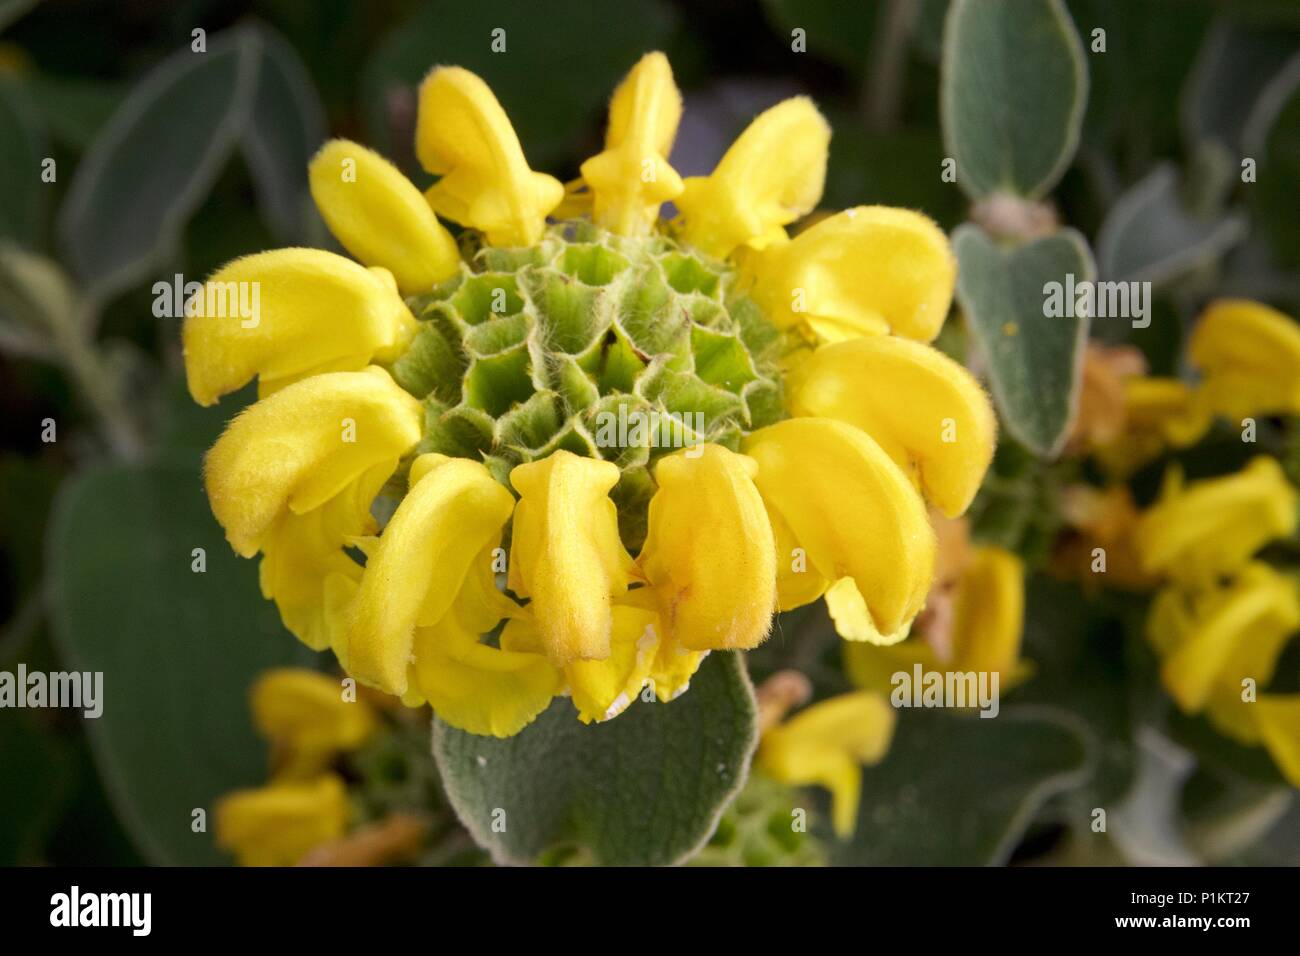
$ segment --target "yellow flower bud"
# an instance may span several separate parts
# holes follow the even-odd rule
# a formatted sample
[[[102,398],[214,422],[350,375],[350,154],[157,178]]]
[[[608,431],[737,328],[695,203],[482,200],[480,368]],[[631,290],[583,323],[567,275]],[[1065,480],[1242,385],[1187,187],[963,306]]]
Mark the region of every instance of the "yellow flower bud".
[[[458,271],[460,260],[457,244],[451,234],[440,224],[424,196],[395,166],[378,154],[354,142],[340,139],[328,142],[313,159],[309,167],[310,191],[327,225],[344,247],[365,265],[383,267],[391,272],[403,294],[423,292]]]
[[[340,679],[300,668],[278,668],[262,673],[254,684],[250,693],[253,720],[258,732],[286,750],[288,768],[293,775],[318,772],[337,753],[355,750],[376,730],[377,720],[372,708],[363,700],[345,700]]]

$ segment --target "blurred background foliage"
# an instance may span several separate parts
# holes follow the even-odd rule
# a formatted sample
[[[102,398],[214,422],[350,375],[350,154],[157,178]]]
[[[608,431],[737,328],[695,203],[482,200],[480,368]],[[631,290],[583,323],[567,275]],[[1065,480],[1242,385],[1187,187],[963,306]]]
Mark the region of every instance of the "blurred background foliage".
[[[0,668],[106,670],[110,707],[98,722],[68,711],[0,711],[0,863],[217,862],[223,858],[177,807],[210,807],[217,794],[263,780],[267,756],[248,722],[245,688],[263,667],[306,660],[257,593],[255,567],[232,556],[208,512],[198,479],[200,455],[247,393],[202,411],[184,394],[177,319],[155,316],[153,283],[200,279],[231,257],[282,244],[330,245],[306,194],[305,163],[327,134],[348,136],[383,151],[423,185],[411,151],[415,84],[436,63],[459,63],[483,75],[509,112],[533,165],[568,180],[599,145],[609,91],[643,50],[666,50],[687,104],[672,163],[684,175],[706,173],[755,112],[794,92],[810,93],[834,125],[825,207],[880,203],[921,209],[952,230],[969,216],[969,198],[939,175],[944,158],[939,67],[947,0],[621,0],[549,0],[545,3],[300,0],[0,0]],[[906,714],[887,762],[868,771],[857,839],[830,858],[862,863],[1147,862],[1186,855],[1214,862],[1273,862],[1300,858],[1300,804],[1259,755],[1190,729],[1184,742],[1202,757],[1193,769],[1138,732],[1162,699],[1140,640],[1141,603],[1037,576],[1029,582],[1025,649],[1038,671],[992,734],[948,714]],[[1151,334],[1134,335],[1127,322],[1095,323],[1093,337],[1141,347],[1154,373],[1176,372],[1184,329],[1210,295],[1248,295],[1300,315],[1300,5],[1291,0],[1068,0],[1085,48],[1094,29],[1106,30],[1106,51],[1085,53],[1091,88],[1077,152],[1051,195],[1061,219],[1089,240],[1101,278],[1150,278],[1158,291]],[[1060,469],[1005,441],[993,477],[1008,494],[984,498],[976,533],[1033,557],[1046,547]],[[837,640],[819,611],[786,614],[771,642],[749,658],[755,681],[782,666],[804,669],[822,695],[845,689]],[[782,848],[762,821],[787,817],[788,795],[752,789],[730,809],[703,861],[802,861],[810,846]],[[1156,826],[1124,845],[1087,834],[1088,809],[1125,798],[1129,819],[1181,820],[1166,841]],[[1199,447],[1190,474],[1245,456],[1239,441]],[[1257,159],[1258,182],[1241,184],[1238,156]],[[507,28],[507,54],[490,52],[490,30]],[[207,575],[190,574],[190,553],[205,548]],[[807,53],[791,53],[793,30],[806,30]],[[961,349],[962,325],[953,322],[945,344]],[[206,54],[191,53],[197,28],[205,31]]]

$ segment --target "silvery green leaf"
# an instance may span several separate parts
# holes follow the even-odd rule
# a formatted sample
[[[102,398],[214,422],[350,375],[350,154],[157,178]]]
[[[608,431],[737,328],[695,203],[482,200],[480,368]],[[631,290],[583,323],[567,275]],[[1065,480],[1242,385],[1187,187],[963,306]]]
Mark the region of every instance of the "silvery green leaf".
[[[1058,283],[1064,289],[1095,278],[1095,268],[1087,242],[1071,228],[1021,246],[1000,245],[978,228],[967,223],[954,232],[952,241],[959,263],[957,296],[972,335],[987,363],[990,386],[1008,433],[1039,455],[1052,456],[1062,446],[1077,405],[1083,351],[1089,318],[1075,313],[1073,298],[1063,291],[1062,300],[1068,314],[1047,315],[1048,283]]]
[[[973,200],[1001,191],[1038,199],[1051,190],[1069,165],[1077,147],[1088,96],[1088,75],[1083,46],[1062,0],[953,0],[946,20],[942,61],[940,106],[946,149],[956,161],[957,183]]]
[[[1150,281],[1156,286],[1167,284],[1203,264],[1217,260],[1246,237],[1247,229],[1246,217],[1235,211],[1215,212],[1202,216],[1194,215],[1186,206],[1180,192],[1177,172],[1171,163],[1163,163],[1124,193],[1109,212],[1098,234],[1097,253],[1099,272],[1104,279],[1123,281]]]
[[[254,33],[237,29],[209,41],[206,53],[183,49],[149,72],[133,89],[88,150],[76,170],[58,217],[57,232],[66,260],[79,280],[99,295],[107,295],[147,276],[150,268],[175,250],[186,222],[211,188],[244,128],[250,111],[261,58],[261,44]]]
[[[710,837],[725,807],[744,784],[757,740],[756,709],[752,688],[739,652],[715,650],[704,660],[686,692],[668,704],[637,698],[625,712],[605,723],[582,725],[570,700],[559,698],[521,733],[506,739],[471,735],[435,720],[433,749],[449,800],[467,829],[498,863],[527,864],[557,853],[571,852],[593,863],[608,865],[664,865],[684,861]]]

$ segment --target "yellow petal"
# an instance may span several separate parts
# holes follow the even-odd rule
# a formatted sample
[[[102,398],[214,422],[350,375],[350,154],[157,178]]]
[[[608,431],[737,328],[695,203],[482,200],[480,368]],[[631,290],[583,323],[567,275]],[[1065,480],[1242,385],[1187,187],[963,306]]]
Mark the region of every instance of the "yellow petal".
[[[742,245],[758,247],[784,240],[783,226],[813,210],[823,191],[831,128],[810,100],[802,96],[785,100],[759,115],[732,145],[709,177],[688,177],[676,204],[681,213],[680,230],[687,241],[714,256],[725,257]]]
[[[372,367],[363,371],[322,374],[294,384],[254,404],[232,421],[205,459],[205,483],[213,511],[234,549],[246,558],[255,554],[281,517],[290,512],[301,515],[323,505],[373,469],[393,471],[401,457],[420,440],[423,417],[420,402],[399,388],[382,369]]]
[[[509,574],[510,588],[519,596],[532,598],[532,610],[549,658],[558,667],[576,660],[605,660],[610,654],[611,596],[625,592],[632,561],[619,540],[616,508],[608,493],[618,481],[620,471],[613,463],[584,458],[559,450],[545,459],[514,467],[509,478],[520,496],[514,518]]]
[[[826,787],[832,793],[834,830],[842,838],[850,836],[854,830],[858,807],[861,779],[861,765],[878,763],[888,752],[897,716],[882,695],[861,691],[824,700],[805,709],[786,722],[763,735],[758,756],[760,768],[776,779],[795,786],[814,784]]]
[[[1134,431],[1155,433],[1174,447],[1186,447],[1196,443],[1206,433],[1213,417],[1203,399],[1204,393],[1193,389],[1180,379],[1140,376],[1125,380],[1125,403],[1126,427]]]
[[[612,608],[611,655],[603,661],[574,660],[564,668],[564,677],[580,720],[585,723],[602,722],[618,716],[632,703],[650,678],[660,643],[657,616],[654,610],[619,603]],[[544,645],[530,614],[510,619],[502,633],[500,643],[503,649],[544,654]]]
[[[1288,316],[1263,304],[1247,300],[1231,299],[1212,302],[1202,316],[1189,341],[1189,358],[1202,372],[1206,399],[1212,409],[1234,420],[1262,414],[1300,414],[1300,327]]]
[[[768,507],[768,518],[773,531],[777,561],[777,582],[778,610],[785,612],[811,603],[823,595],[830,583],[809,563],[805,550],[800,547],[791,530],[779,513]]]
[[[189,391],[196,402],[206,407],[260,375],[264,393],[269,382],[274,388],[325,371],[356,371],[374,359],[387,360],[396,356],[413,334],[417,324],[394,287],[379,274],[339,255],[316,249],[282,249],[239,258],[221,268],[187,304],[182,339]]]
[[[437,67],[426,78],[420,86],[416,139],[416,154],[426,171],[442,177],[426,194],[434,210],[442,216],[485,233],[489,243],[498,246],[525,246],[535,244],[541,237],[547,215],[563,200],[564,186],[551,176],[533,172],[527,165],[521,145],[505,113],[487,85],[478,76],[460,67]]]
[[[314,671],[298,668],[277,668],[261,674],[251,689],[251,706],[254,723],[260,734],[299,752],[332,753],[357,749],[376,729],[378,724],[372,708],[361,699],[346,700],[340,680]]]
[[[275,783],[262,788],[237,791],[221,798],[216,807],[215,826],[218,845],[235,854],[241,866],[286,866],[296,864],[309,850],[344,835],[351,814],[345,783],[337,775],[327,774],[313,780]]]
[[[920,663],[923,673],[944,670],[946,666],[927,642],[918,638],[886,646],[882,646],[868,642],[846,642],[843,646],[844,672],[854,687],[888,696],[895,688],[894,675],[900,672],[913,673],[915,665]]]
[[[864,643],[881,647],[892,646],[906,639],[910,635],[911,621],[907,621],[893,633],[881,634],[871,616],[864,598],[851,577],[845,577],[838,580],[825,591],[825,599],[828,612],[839,635],[847,641],[855,643]]]
[[[416,627],[437,625],[449,611],[476,559],[482,564],[484,551],[498,542],[514,500],[479,461],[429,454],[420,456],[411,467],[411,488],[390,520],[368,560],[355,601],[349,637],[349,671],[360,680],[393,694],[405,693]]]
[[[915,475],[929,500],[950,518],[963,513],[975,495],[991,461],[996,441],[996,418],[984,390],[965,368],[927,345],[896,337],[874,336],[822,346],[799,368],[790,403],[794,415],[837,418],[867,432],[908,474]]]
[[[657,490],[649,503],[647,540],[637,563],[659,599],[663,627],[682,647],[695,650],[756,647],[767,636],[776,604],[776,550],[772,531],[762,500],[751,479],[757,467],[752,460],[718,445],[706,444],[662,458],[655,467]]]
[[[1187,633],[1168,652],[1161,669],[1163,682],[1176,702],[1186,713],[1197,713],[1206,706],[1216,683],[1239,687],[1242,678],[1253,678],[1260,686],[1268,681],[1284,640],[1300,625],[1300,604],[1293,583],[1264,564],[1251,564],[1228,586],[1198,603],[1186,620]],[[1169,613],[1153,614],[1148,626],[1153,629],[1170,621]],[[1158,647],[1164,638],[1153,633],[1152,640]]]
[[[308,170],[312,196],[330,230],[350,253],[368,266],[379,266],[391,271],[404,295],[423,292],[458,271],[460,259],[455,238],[440,224],[425,197],[395,166],[373,151],[351,141],[339,139],[328,142],[313,158]]]
[[[645,55],[617,88],[612,98],[604,151],[582,163],[581,172],[593,195],[593,220],[599,225],[621,235],[649,235],[657,219],[660,205],[682,193],[682,180],[667,162],[683,107],[667,58],[657,51]]]
[[[1140,518],[1133,537],[1143,566],[1148,572],[1161,572],[1195,584],[1238,568],[1265,543],[1294,533],[1297,521],[1297,495],[1275,459],[1259,455],[1237,474],[1192,483],[1184,489],[1169,484],[1159,501]]]
[[[830,419],[796,418],[760,430],[748,436],[743,449],[760,465],[755,481],[767,505],[781,515],[814,567],[828,580],[852,577],[880,634],[893,634],[911,620],[923,605],[932,578],[936,543],[921,497],[904,474],[870,437],[854,427]]]
[[[958,584],[954,611],[952,664],[957,671],[1000,672],[1004,681],[1014,673],[1019,656],[1023,627],[1024,597],[1024,565],[1016,555],[996,547],[974,548]]]
[[[372,533],[375,526],[369,507],[392,471],[391,462],[384,462],[363,473],[353,483],[323,505],[302,514],[285,512],[261,541],[263,557],[259,570],[262,595],[275,601],[286,628],[313,650],[344,647],[348,606],[360,580],[363,568],[342,549],[358,536]]]
[[[1300,788],[1300,694],[1264,694],[1259,697],[1253,706],[1255,710],[1255,719],[1261,739],[1280,771],[1292,787]]]
[[[481,643],[478,634],[463,627],[455,616],[449,616],[433,626],[416,629],[411,683],[418,696],[428,701],[441,721],[470,733],[498,737],[513,736],[534,720],[563,688],[562,674],[541,654],[494,647]]]
[[[788,243],[767,248],[754,258],[752,297],[781,328],[805,324],[823,341],[838,341],[865,335],[891,333],[929,343],[938,333],[949,311],[956,277],[956,262],[944,233],[935,223],[917,212],[889,207],[876,206],[851,209],[827,218],[798,234]]]

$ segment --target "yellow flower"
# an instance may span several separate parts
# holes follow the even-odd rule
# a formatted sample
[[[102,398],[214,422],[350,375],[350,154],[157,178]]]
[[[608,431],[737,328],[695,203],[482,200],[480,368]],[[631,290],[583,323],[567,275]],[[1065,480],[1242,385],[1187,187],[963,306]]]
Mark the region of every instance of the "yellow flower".
[[[939,580],[923,618],[917,624],[913,638],[891,646],[852,643],[845,646],[845,668],[854,685],[885,694],[893,688],[893,675],[900,671],[909,672],[919,663],[924,671],[998,673],[1000,691],[1025,681],[1032,672],[1032,665],[1020,656],[1024,613],[1024,565],[1016,555],[994,546],[979,546],[964,553],[951,578]]]
[[[681,213],[680,229],[691,243],[714,256],[727,257],[742,245],[757,248],[787,241],[783,227],[811,211],[820,199],[824,183],[831,128],[809,99],[798,97],[783,101],[757,117],[729,149],[710,176],[688,178],[676,203]]]
[[[263,551],[263,594],[276,600],[287,625],[307,644],[316,649],[334,646],[337,636],[332,623],[321,615],[330,589],[348,591],[361,572],[341,550],[352,536],[371,532],[370,503],[403,456],[419,441],[422,415],[419,403],[379,368],[361,371],[327,373],[290,385],[250,407],[233,421],[205,459],[205,483],[212,509],[236,552],[247,558]]]
[[[817,785],[830,790],[832,798],[832,822],[836,834],[842,838],[850,838],[855,828],[861,789],[862,765],[874,765],[884,758],[890,746],[896,720],[895,712],[882,695],[860,691],[823,700],[804,709],[790,719],[763,732],[756,760],[758,768],[775,779],[794,786]]]
[[[623,235],[649,234],[653,230],[661,203],[675,199],[683,190],[683,181],[667,162],[681,114],[681,97],[675,85],[667,58],[660,52],[646,54],[615,92],[611,104],[605,151],[582,164],[581,173],[593,196],[593,220],[603,227]]]
[[[345,784],[336,774],[326,774],[310,780],[275,782],[260,788],[237,791],[221,798],[215,810],[215,826],[218,845],[232,853],[242,866],[288,866],[296,863],[311,850],[344,834],[351,815]]]
[[[867,620],[879,635],[893,635],[909,623],[921,608],[930,583],[934,561],[934,536],[921,499],[902,471],[866,433],[842,422],[820,418],[795,418],[754,432],[745,442],[745,452],[759,464],[754,480],[769,509],[778,513],[802,554],[780,555],[778,560],[796,562],[805,555],[808,571],[829,583],[849,578],[862,599]],[[870,537],[865,542],[861,534],[868,528]]]
[[[656,469],[657,490],[649,505],[649,532],[639,560],[640,571],[657,596],[665,632],[688,650],[702,650],[755,647],[766,637],[776,605],[776,552],[772,529],[753,479],[759,467],[754,460],[716,445],[706,445],[695,458],[693,449],[661,459]]]
[[[415,320],[400,296],[391,274],[382,269],[369,270],[333,253],[309,249],[284,249],[242,257],[219,270],[187,304],[182,339],[190,395],[201,405],[212,405],[223,395],[236,390],[258,376],[261,396],[300,379],[330,371],[357,371],[373,361],[391,359],[405,347],[416,329]],[[247,316],[241,314],[240,304],[248,304]]]
[[[402,293],[422,292],[458,271],[460,259],[455,239],[439,222],[424,196],[386,159],[358,144],[345,140],[332,140],[319,151],[309,166],[310,191],[330,230],[348,250],[365,265],[390,269]]]
[[[1274,414],[1300,415],[1300,327],[1287,315],[1256,302],[1234,299],[1213,301],[1205,310],[1190,338],[1189,355],[1192,364],[1201,370],[1207,403],[1214,411],[1236,421],[1248,416]]]
[[[546,707],[559,688],[555,672],[541,655],[524,655],[480,644],[479,635],[492,629],[511,609],[511,602],[497,591],[492,576],[493,554],[515,502],[480,462],[428,453],[417,458],[410,469],[410,489],[377,542],[370,547],[366,569],[352,609],[348,638],[348,668],[356,678],[414,704],[428,700],[441,717],[472,732],[505,736],[516,733]]]
[[[566,200],[560,182],[530,168],[507,116],[482,80],[459,67],[436,67],[420,86],[415,154],[437,181],[423,194],[382,157],[346,139],[325,143],[309,168],[312,194],[335,237],[360,263],[318,250],[277,250],[237,260],[215,274],[189,310],[183,335],[190,392],[204,405],[258,377],[260,401],[234,420],[207,458],[205,481],[214,512],[238,554],[262,555],[261,584],[291,631],[315,649],[331,649],[349,675],[474,734],[513,735],[565,693],[584,722],[612,719],[649,686],[663,702],[683,693],[707,652],[754,647],[769,634],[772,613],[825,597],[846,637],[883,642],[904,637],[929,588],[935,548],[924,497],[950,515],[967,507],[991,458],[996,428],[986,395],[966,371],[929,347],[950,305],[955,264],[942,231],[915,212],[862,206],[789,237],[785,228],[817,207],[824,179],[830,128],[808,100],[795,97],[758,116],[709,176],[682,181],[668,162],[682,106],[666,57],[648,53],[613,93],[603,151],[586,161]],[[659,422],[608,441],[599,418],[631,409]],[[258,307],[230,309],[246,286]],[[590,216],[548,224],[564,200],[564,213]],[[671,223],[659,215],[668,200],[681,212]],[[439,219],[464,227],[458,243]]]
[[[1160,592],[1153,603],[1147,625],[1148,637],[1161,661],[1161,680],[1180,709],[1187,714],[1205,713],[1220,731],[1244,744],[1265,746],[1289,782],[1300,787],[1300,695],[1258,693],[1272,681],[1281,652],[1300,626],[1300,599],[1296,581],[1259,562],[1251,562],[1228,581],[1190,591],[1175,584]]]
[[[611,597],[626,592],[632,562],[619,537],[616,507],[607,494],[619,479],[619,470],[613,463],[584,458],[562,450],[541,461],[518,466],[511,472],[511,480],[521,497],[516,511],[509,585],[520,597],[532,597],[532,608],[546,652],[557,667],[575,660],[603,660],[609,657],[612,620]]]
[[[1180,470],[1170,467],[1159,501],[1141,517],[1133,537],[1145,571],[1159,573],[1193,583],[1204,583],[1215,575],[1237,570],[1267,542],[1294,533],[1297,522],[1297,495],[1275,459],[1260,455],[1235,475],[1194,482],[1184,488]]]
[[[932,342],[948,315],[956,279],[956,261],[943,231],[931,220],[910,210],[872,206],[850,209],[822,220],[788,241],[765,247],[749,267],[754,275],[753,296],[779,327],[802,326],[820,341],[840,341],[861,336],[891,333],[921,342]]]
[[[377,717],[365,701],[345,699],[340,681],[317,672],[298,668],[278,668],[263,673],[254,684],[250,694],[254,724],[259,733],[273,742],[278,749],[276,774],[280,779],[306,777],[319,773],[336,754],[356,749],[376,730]]]
[[[542,232],[546,217],[563,199],[563,186],[557,179],[529,169],[518,139],[506,115],[486,84],[473,73],[458,67],[436,67],[420,86],[415,153],[426,170],[441,177],[426,195],[434,211],[451,220],[482,231],[491,245],[521,246],[535,244]]]
[[[795,415],[836,418],[854,425],[873,437],[898,465],[919,484],[928,499],[949,518],[966,512],[992,459],[996,438],[996,420],[986,394],[967,370],[933,348],[904,338],[877,336],[824,345],[801,365],[792,379],[791,409]]]

